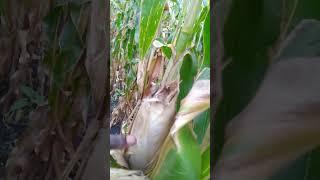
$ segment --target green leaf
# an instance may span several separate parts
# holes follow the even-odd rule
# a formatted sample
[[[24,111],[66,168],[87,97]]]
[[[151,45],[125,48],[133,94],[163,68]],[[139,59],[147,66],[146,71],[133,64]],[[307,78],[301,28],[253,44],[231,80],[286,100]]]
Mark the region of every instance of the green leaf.
[[[250,103],[232,122],[229,126],[225,135],[226,141],[222,155],[217,165],[217,171],[218,179],[232,179],[236,178],[240,180],[269,179],[278,172],[284,177],[281,171],[286,169],[287,165],[309,151],[319,147],[320,143],[318,138],[320,130],[319,121],[320,115],[317,110],[319,84],[320,68],[320,58],[302,58],[300,57],[272,64],[262,84],[254,97]],[[296,179],[302,179],[309,174],[309,167],[306,166],[298,171],[295,169],[292,173],[297,173]],[[288,178],[291,173],[288,171]],[[307,172],[301,174],[302,171]],[[310,178],[315,176],[313,174]]]
[[[163,162],[161,162],[161,167],[154,177],[151,179],[160,180],[168,179],[183,180],[199,180],[201,176],[201,155],[199,146],[194,138],[190,129],[187,125],[178,131],[176,135],[177,135],[177,140],[179,145],[175,148],[170,149]]]
[[[172,43],[173,39],[175,34],[173,33],[171,33],[168,38],[167,41],[168,43]]]
[[[287,58],[298,57],[314,57],[319,55],[320,53],[320,37],[317,37],[320,31],[320,25],[319,21],[313,20],[304,20],[291,32],[287,38],[287,41],[283,42],[286,46],[285,47],[281,49],[276,60]]]
[[[194,33],[198,33],[196,32],[200,31],[201,27],[201,23],[205,21],[205,18],[206,20],[208,16],[210,16],[209,10],[209,6],[206,6],[202,8],[200,16],[197,20],[196,24],[195,22],[194,31],[193,29]]]
[[[286,23],[290,23],[288,29],[287,33],[290,33],[292,29],[293,29],[304,19],[311,19],[320,20],[320,14],[318,6],[319,8],[320,6],[320,1],[316,0],[294,0],[286,2],[290,8],[288,14],[293,16],[291,21]]]
[[[203,44],[204,50],[203,63],[201,67],[202,68],[206,67],[210,67],[210,32],[211,34],[210,29],[210,14],[208,14],[206,18],[204,23],[203,38]]]
[[[161,49],[165,56],[169,59],[171,59],[172,55],[172,51],[170,47],[166,46],[162,46]]]
[[[61,16],[62,11],[62,7],[57,7],[50,11],[46,17],[44,19],[44,30],[46,33],[49,39],[49,45],[52,46],[54,44],[55,36],[57,32],[57,28],[56,28],[58,24],[59,20]]]
[[[118,29],[122,28],[121,27],[121,23],[123,18],[123,13],[119,13],[117,16],[116,24]]]
[[[55,6],[65,6],[69,3],[73,3],[74,4],[79,5],[92,1],[90,0],[59,0],[55,1]]]
[[[210,109],[207,110],[199,115],[193,120],[194,128],[194,132],[195,132],[197,136],[197,140],[199,144],[201,144],[206,132],[207,128],[209,128],[210,118]]]
[[[43,103],[44,101],[44,97],[39,94],[31,88],[27,86],[21,86],[20,89],[23,95],[25,95],[31,102],[36,104],[39,105]]]
[[[185,32],[181,31],[178,36],[175,46],[176,50],[176,56],[178,59],[180,55],[184,53],[187,48],[191,45],[193,37],[195,37],[192,35],[194,35],[193,33]]]
[[[22,109],[30,105],[30,103],[27,98],[24,98],[20,99],[14,102],[14,104],[10,107],[10,111],[13,112],[17,110]]]
[[[183,5],[184,15],[184,22],[182,27],[182,31],[187,33],[191,33],[191,31],[193,31],[197,23],[197,20],[202,17],[201,16],[202,4],[202,0],[195,0],[189,1],[191,0],[185,0]]]
[[[0,1],[0,15],[3,15],[4,9],[4,5],[3,1]]]
[[[202,158],[201,156],[202,161],[201,170],[202,168],[201,173],[201,179],[204,180],[208,180],[210,177],[210,147],[209,145],[203,153],[202,154]]]
[[[280,51],[275,60],[278,61],[282,61],[289,58],[304,57],[314,57],[319,55],[320,41],[317,40],[320,39],[319,33],[320,27],[320,22],[315,20],[304,20],[299,24],[292,30],[285,41],[283,42],[283,46]],[[317,168],[320,163],[320,148],[315,148],[311,151],[307,152],[302,155],[297,159],[282,169],[278,171],[273,175],[272,180],[288,179],[297,180],[302,179],[309,180],[320,179],[320,174]]]
[[[166,0],[142,0],[141,5],[140,25],[139,30],[139,43],[140,59],[144,59],[145,56],[157,32],[159,24],[160,21],[162,16],[164,7]]]
[[[113,160],[115,159],[110,155],[109,154],[110,162],[110,167],[117,168],[121,168],[121,166],[115,161],[117,160]]]
[[[163,41],[163,40],[158,38],[153,41],[153,46],[157,48],[158,48],[168,45],[164,42]]]
[[[288,179],[297,180],[301,179],[312,180],[320,178],[320,174],[317,169],[320,162],[319,147],[320,143],[318,138],[320,130],[319,127],[319,114],[317,110],[319,84],[320,60],[318,56],[314,57],[313,55],[318,53],[319,42],[317,41],[320,37],[319,33],[311,33],[306,29],[319,29],[320,22],[313,20],[305,20],[300,23],[290,34],[280,48],[280,53],[285,51],[288,53],[281,53],[276,57],[278,61],[272,64],[261,85],[255,96],[250,103],[232,122],[227,132],[227,142],[224,147],[224,152],[220,159],[219,171],[217,173],[221,179],[236,178],[240,173],[242,178],[246,180],[253,179],[269,179],[273,180]],[[296,44],[303,45],[296,49]],[[233,171],[228,170],[231,164]]]
[[[48,38],[48,43],[49,47],[46,52],[44,59],[44,64],[47,65],[47,66],[50,71],[52,71],[54,67],[55,60],[53,57],[56,53],[58,42],[58,28],[57,28],[62,18],[63,10],[63,8],[61,7],[56,7],[48,13],[48,14],[44,19],[43,28]]]
[[[179,109],[180,105],[180,101],[186,96],[192,87],[194,80],[195,77],[197,73],[197,68],[198,66],[197,61],[194,56],[195,55],[187,54],[183,59],[183,63],[180,70],[180,77],[181,81],[180,86],[180,91],[178,97],[177,105],[177,109]]]
[[[158,38],[153,41],[153,46],[157,48],[161,48],[162,51],[167,58],[170,59],[172,55],[172,51],[170,47],[169,48],[168,44],[163,41],[163,39]]]
[[[75,66],[79,59],[80,58],[83,46],[82,42],[75,25],[72,21],[70,17],[69,19],[63,27],[62,30],[61,34],[59,38],[59,43],[61,50],[61,52],[65,54],[66,58],[64,59],[66,60],[65,65],[65,70],[68,71]]]
[[[133,56],[135,52],[134,47],[134,43],[135,43],[134,39],[135,33],[135,28],[131,29],[133,30],[130,30],[129,36],[130,36],[127,48],[128,60],[132,60],[134,56]]]
[[[280,32],[282,1],[274,0],[232,0],[230,9],[226,7],[223,9],[229,9],[228,14],[216,19],[217,23],[224,25],[223,30],[224,58],[226,65],[222,73],[223,97],[217,109],[213,126],[213,137],[215,144],[213,153],[214,165],[220,155],[225,138],[225,128],[228,122],[244,109],[255,94],[262,80],[269,65],[270,59],[269,52],[270,48],[277,42]]]
[[[210,68],[206,67],[200,71],[199,75],[200,76],[196,78],[199,80],[210,80]]]
[[[71,4],[70,7],[70,15],[73,23],[76,27],[78,25],[79,17],[80,17],[81,5],[73,4]]]
[[[281,180],[283,179],[298,180],[302,179],[307,180],[315,180],[319,178],[320,176],[320,172],[319,174],[318,168],[320,164],[320,149],[318,148],[317,148],[312,151],[298,158],[293,162],[288,165],[275,173],[270,179],[275,180]]]
[[[183,54],[185,50],[189,48],[195,35],[198,33],[193,31],[199,27],[201,16],[200,17],[202,8],[201,7],[202,1],[198,0],[194,0],[192,1],[183,1],[184,5],[183,6],[184,11],[187,11],[187,15],[186,13],[183,20],[183,26],[182,24],[181,31],[177,34],[178,36],[175,44],[176,52],[176,57],[179,58]]]
[[[314,180],[319,179],[320,175],[320,170],[319,172],[318,168],[320,164],[320,149],[319,147],[303,155],[293,162],[279,171],[275,173],[275,174],[272,178],[272,180],[278,180],[287,179],[289,178],[293,180],[298,180],[302,179],[307,180]]]

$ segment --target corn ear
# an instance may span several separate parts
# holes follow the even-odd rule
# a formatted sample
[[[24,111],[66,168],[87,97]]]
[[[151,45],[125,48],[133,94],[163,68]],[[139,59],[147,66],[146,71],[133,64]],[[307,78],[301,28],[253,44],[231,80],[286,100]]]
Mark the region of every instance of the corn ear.
[[[161,147],[158,158],[154,159],[153,166],[146,171],[152,179],[184,179],[197,180],[203,178],[208,178],[207,170],[202,168],[203,165],[207,165],[208,159],[207,157],[210,157],[210,152],[208,152],[209,145],[206,139],[206,149],[202,152],[201,147],[198,143],[194,134],[191,122],[198,115],[206,110],[210,107],[210,80],[209,74],[210,72],[208,68],[204,68],[188,94],[181,102],[180,109],[175,117],[175,121],[164,143]],[[205,137],[208,138],[208,133]]]
[[[139,110],[137,114],[136,118],[133,122],[132,128],[130,134],[135,136],[137,139],[137,145],[130,147],[126,153],[130,167],[133,169],[145,170],[151,161],[156,155],[158,150],[161,146],[165,138],[168,134],[176,111],[176,103],[178,91],[178,82],[174,81],[168,85],[161,88],[157,91],[154,96],[150,97],[144,98],[142,102]]]

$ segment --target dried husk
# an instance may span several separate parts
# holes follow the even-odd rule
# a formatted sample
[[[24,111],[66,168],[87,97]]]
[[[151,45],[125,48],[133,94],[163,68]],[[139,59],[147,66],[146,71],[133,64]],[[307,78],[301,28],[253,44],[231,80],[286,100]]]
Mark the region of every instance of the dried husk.
[[[146,176],[145,177],[141,171],[132,170],[129,170],[117,168],[110,168],[110,179],[113,180],[146,180],[150,179]]]
[[[183,99],[181,103],[181,107],[176,117],[176,119],[171,130],[170,129],[170,134],[172,135],[178,131],[178,130],[191,121],[198,115],[208,108],[210,105],[210,80],[198,80],[194,83],[193,87],[187,96]]]
[[[178,81],[175,81],[161,88],[160,88],[156,94],[152,97],[148,98],[144,98],[142,102],[139,110],[137,114],[136,118],[133,123],[132,128],[130,133],[137,138],[137,145],[130,147],[126,153],[130,167],[133,169],[145,170],[148,166],[151,160],[155,157],[163,142],[165,138],[168,134],[173,121],[176,110],[176,103],[178,92]]]

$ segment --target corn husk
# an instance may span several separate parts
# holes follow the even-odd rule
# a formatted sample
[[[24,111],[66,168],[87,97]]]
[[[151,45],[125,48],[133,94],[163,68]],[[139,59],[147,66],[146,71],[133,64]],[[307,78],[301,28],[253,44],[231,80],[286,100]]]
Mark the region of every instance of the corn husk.
[[[196,140],[196,136],[193,130],[192,121],[195,117],[207,110],[210,106],[210,82],[209,78],[210,71],[206,67],[199,75],[188,95],[181,101],[181,105],[179,110],[175,116],[174,124],[172,126],[165,141],[161,147],[157,159],[154,159],[152,165],[144,172],[147,174],[153,179],[166,179],[174,177],[180,177],[184,179],[200,179],[201,175],[201,153],[204,150],[209,147],[210,134],[209,132],[210,128],[207,128],[205,137],[200,147]],[[180,173],[183,168],[184,172]]]
[[[133,170],[129,170],[117,168],[110,168],[110,179],[113,180],[148,180],[149,178],[142,173],[142,171]]]
[[[181,101],[181,105],[182,105],[176,117],[176,119],[171,130],[170,129],[170,134],[173,135],[180,129],[195,118],[198,115],[208,108],[210,105],[210,80],[198,80],[194,83],[193,87],[186,98],[185,98]]]
[[[131,133],[133,135],[137,138],[137,144],[133,146],[128,149],[127,154],[129,164],[132,169],[136,169],[145,170],[149,164],[151,160],[155,157],[163,142],[165,138],[168,134],[171,126],[173,122],[172,121],[176,111],[176,103],[178,92],[178,82],[174,81],[168,85],[163,87],[159,89],[155,95],[149,98],[144,98],[141,104],[141,106],[134,121],[132,126]]]

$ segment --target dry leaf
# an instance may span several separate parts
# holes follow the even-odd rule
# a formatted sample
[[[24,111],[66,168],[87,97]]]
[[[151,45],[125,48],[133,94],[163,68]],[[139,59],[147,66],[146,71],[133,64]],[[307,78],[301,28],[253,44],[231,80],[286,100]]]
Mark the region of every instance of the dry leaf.
[[[141,62],[140,60],[138,64],[137,79],[138,91],[140,95],[142,94],[144,87],[144,83],[145,75],[146,69],[147,71],[146,66],[147,64],[145,60],[141,60]]]
[[[94,148],[91,154],[87,163],[87,165],[83,173],[82,180],[87,180],[91,179],[98,180],[106,180],[107,178],[107,170],[108,172],[107,165],[108,161],[107,160],[107,151],[106,153],[107,148],[107,144],[108,140],[107,141],[108,136],[107,131],[106,129],[101,129],[97,138],[95,144]]]
[[[176,119],[170,132],[172,136],[182,127],[192,120],[198,115],[210,107],[210,80],[197,80],[188,94],[181,102],[181,106],[179,111],[177,115],[176,114]]]
[[[116,168],[110,168],[110,179],[113,180],[148,180],[149,178],[143,175],[144,174],[140,171],[132,170],[128,170]]]
[[[126,168],[129,168],[128,164],[124,157],[124,153],[123,150],[110,150],[110,154],[112,157],[117,163],[119,165]]]
[[[102,102],[103,98],[106,93],[106,89],[105,85],[107,81],[107,62],[109,54],[107,47],[107,43],[108,41],[105,27],[107,27],[106,23],[107,15],[107,0],[92,0],[91,9],[91,15],[90,24],[87,43],[87,55],[86,59],[85,64],[89,77],[93,94],[97,108]]]

